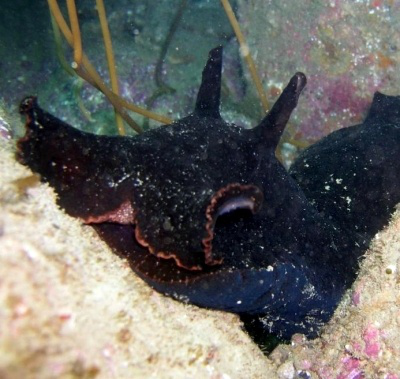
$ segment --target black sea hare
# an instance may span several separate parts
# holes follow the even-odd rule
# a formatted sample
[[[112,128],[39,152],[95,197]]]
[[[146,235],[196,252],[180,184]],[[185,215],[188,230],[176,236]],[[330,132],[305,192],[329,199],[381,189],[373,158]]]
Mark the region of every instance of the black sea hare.
[[[304,151],[288,173],[275,157],[277,143],[306,83],[305,74],[295,74],[267,116],[251,131],[225,122],[219,114],[222,55],[222,47],[211,51],[203,76],[194,112],[183,119],[135,137],[99,136],[79,131],[42,110],[32,96],[21,103],[21,112],[26,115],[26,135],[18,143],[18,159],[40,175],[57,191],[59,204],[71,215],[93,225],[101,237],[121,256],[127,258],[133,270],[156,290],[178,299],[202,306],[243,314],[258,321],[265,329],[287,339],[297,331],[313,337],[330,317],[344,292],[354,281],[360,259],[374,234],[386,224],[395,206],[400,200],[400,98],[376,93],[368,116],[363,124],[339,130]]]

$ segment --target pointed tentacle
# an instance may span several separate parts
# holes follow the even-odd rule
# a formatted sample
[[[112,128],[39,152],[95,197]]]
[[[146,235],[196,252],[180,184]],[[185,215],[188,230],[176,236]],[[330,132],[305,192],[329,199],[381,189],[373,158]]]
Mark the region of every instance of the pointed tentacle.
[[[210,51],[208,60],[202,74],[202,82],[197,97],[195,109],[196,114],[201,117],[208,117],[219,118],[220,116],[219,110],[220,104],[221,81],[222,61],[222,53],[223,51],[222,46],[218,46]]]
[[[292,78],[274,105],[271,110],[255,129],[255,131],[261,135],[264,141],[271,147],[276,148],[276,147],[288,121],[292,112],[297,105],[299,97],[306,84],[306,76],[302,73],[298,71]]]

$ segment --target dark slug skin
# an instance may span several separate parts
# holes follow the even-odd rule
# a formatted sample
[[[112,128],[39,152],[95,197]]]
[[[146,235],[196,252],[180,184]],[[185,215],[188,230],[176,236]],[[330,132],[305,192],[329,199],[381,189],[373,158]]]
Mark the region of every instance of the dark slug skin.
[[[58,203],[71,215],[91,224],[115,252],[128,260],[133,270],[154,289],[177,299],[206,307],[244,314],[261,323],[266,330],[284,338],[299,332],[313,338],[330,317],[342,296],[354,281],[360,261],[374,234],[384,227],[400,198],[400,98],[376,93],[369,114],[363,124],[336,131],[304,151],[288,172],[275,157],[275,148],[306,83],[305,74],[296,73],[270,111],[257,127],[249,130],[225,122],[219,114],[222,58],[222,47],[211,50],[203,75],[194,112],[185,118],[134,137],[102,136],[81,132],[41,109],[33,96],[24,99],[19,110],[26,116],[26,135],[18,141],[18,159],[53,187],[58,195]]]

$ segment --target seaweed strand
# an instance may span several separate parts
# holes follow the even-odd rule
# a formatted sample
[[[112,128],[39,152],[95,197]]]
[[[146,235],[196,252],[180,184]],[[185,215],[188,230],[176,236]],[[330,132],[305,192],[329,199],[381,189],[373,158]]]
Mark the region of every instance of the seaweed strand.
[[[168,33],[164,42],[162,46],[155,70],[155,81],[158,87],[164,88],[167,92],[176,91],[170,87],[163,81],[162,74],[162,67],[168,50],[174,35],[182,18],[185,9],[187,5],[187,0],[181,0],[178,9],[170,26]]]
[[[75,0],[67,0],[68,11],[71,27],[73,38],[73,43],[74,57],[75,59],[73,67],[77,73],[82,72],[82,45],[78,18],[75,4]],[[128,124],[133,127],[136,127],[136,131],[140,131],[140,128],[134,120],[130,118],[127,114],[122,115],[123,111],[120,106],[114,106],[115,117],[118,133],[121,135],[126,135],[123,123],[124,118]],[[99,10],[99,17],[101,22],[101,26],[103,33],[103,39],[104,41],[107,59],[110,54],[113,55],[110,51],[111,45],[107,44],[106,35],[104,32],[104,23],[107,27],[107,19],[106,21],[104,6],[103,7],[104,14],[103,20],[100,14]],[[117,81],[115,74],[115,81]],[[111,76],[111,70],[109,70]],[[90,71],[88,74],[90,75]],[[109,32],[108,35],[109,38]]]
[[[76,73],[75,72],[67,61],[63,53],[62,43],[62,39],[60,31],[58,25],[55,20],[54,17],[50,11],[50,15],[55,45],[57,57],[63,69],[71,76],[76,77]]]
[[[105,84],[84,52],[82,50],[82,66],[79,66],[75,69],[76,73],[93,86],[103,93],[125,121],[138,133],[142,133],[142,130],[126,112],[124,108],[131,110],[148,118],[151,118],[159,122],[167,124],[171,123],[173,121],[166,116],[159,115],[128,102],[119,96],[113,93]],[[62,14],[58,5],[57,0],[48,0],[49,8],[59,28],[70,46],[74,48],[73,35]]]
[[[74,65],[74,69],[77,74],[92,85],[104,93],[116,110],[120,113],[122,118],[138,133],[143,132],[139,125],[127,114],[120,104],[118,96],[113,97],[111,92],[103,81],[85,54],[82,51],[82,65]],[[58,5],[57,0],[48,0],[49,7],[60,29],[70,46],[74,49],[74,41],[72,32],[65,21]]]
[[[244,58],[246,62],[250,72],[253,81],[257,89],[264,112],[268,111],[270,107],[267,99],[260,79],[258,75],[256,67],[249,50],[249,47],[246,42],[243,33],[242,33],[238,22],[231,6],[228,0],[221,0],[222,5],[234,31],[240,46],[241,54]]]
[[[82,62],[82,44],[80,30],[77,13],[75,2],[75,0],[67,0],[67,4],[68,14],[70,22],[73,39],[74,65],[80,66]]]
[[[62,44],[62,40],[60,31],[58,26],[54,19],[53,15],[50,13],[51,22],[52,26],[53,34],[55,43],[56,53],[62,68],[71,76],[75,78],[73,85],[73,93],[78,106],[81,112],[86,119],[90,122],[94,121],[90,113],[85,106],[82,99],[81,94],[82,87],[84,80],[76,74],[76,73],[68,63],[63,53]]]
[[[179,6],[177,10],[170,26],[166,37],[162,45],[161,49],[156,65],[154,73],[154,80],[156,84],[157,88],[154,92],[146,101],[146,105],[147,109],[151,109],[155,101],[160,97],[167,94],[173,94],[176,90],[164,82],[162,75],[162,69],[165,59],[167,53],[172,40],[182,18],[184,11],[187,6],[187,0],[181,0]]]
[[[110,77],[111,88],[113,92],[117,95],[119,95],[119,90],[118,81],[115,62],[110,33],[106,16],[105,6],[103,0],[96,0],[96,4],[103,37],[105,48],[106,55]],[[115,109],[115,118],[118,130],[120,135],[126,135],[125,130],[123,124],[122,118],[119,113]]]

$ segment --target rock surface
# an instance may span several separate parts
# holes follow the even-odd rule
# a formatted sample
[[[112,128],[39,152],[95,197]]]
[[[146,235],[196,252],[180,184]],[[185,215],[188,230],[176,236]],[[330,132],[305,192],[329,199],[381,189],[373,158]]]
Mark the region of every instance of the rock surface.
[[[388,95],[398,95],[400,86],[400,51],[399,47],[400,35],[400,3],[393,1],[361,1],[341,0],[322,1],[254,0],[250,1],[238,0],[237,15],[268,97],[271,104],[296,70],[304,72],[308,79],[307,87],[300,98],[299,104],[291,120],[293,129],[288,131],[294,140],[307,141],[315,141],[334,130],[359,123],[363,120],[370,105],[374,92],[378,90]],[[248,88],[255,88],[252,82]]]

